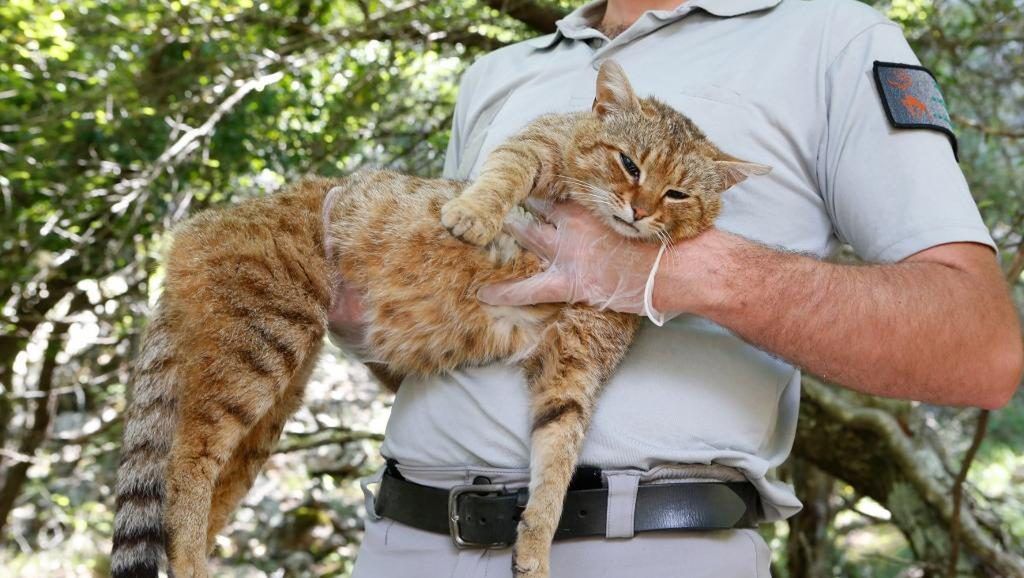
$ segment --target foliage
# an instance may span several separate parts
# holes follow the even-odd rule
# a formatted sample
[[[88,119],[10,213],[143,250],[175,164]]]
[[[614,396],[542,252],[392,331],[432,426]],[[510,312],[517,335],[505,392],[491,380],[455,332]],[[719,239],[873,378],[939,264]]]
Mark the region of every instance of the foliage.
[[[111,532],[113,483],[130,360],[160,285],[159,255],[170,227],[195,211],[270,192],[304,173],[339,174],[369,163],[421,174],[438,174],[459,75],[468,63],[487,50],[546,31],[570,3],[521,0],[168,0],[146,3],[127,0],[10,0],[0,4],[0,492],[0,567],[25,576],[102,576]],[[219,547],[223,575],[348,575],[359,535],[359,490],[352,480],[373,468],[387,407],[362,370],[331,353],[315,376],[308,407],[290,424],[283,444]],[[1020,0],[895,0],[877,5],[903,25],[923,60],[937,72],[960,132],[963,166],[987,221],[1000,243],[1003,264],[1022,299],[1024,198],[1022,194],[1024,31]],[[868,492],[828,477],[819,484],[826,507],[818,556],[835,576],[896,576],[921,569],[905,531],[888,522],[889,512],[865,497]],[[1024,539],[1023,400],[993,417],[993,430],[969,479],[971,503],[993,512],[987,519],[1012,547]],[[945,463],[954,470],[970,436],[972,415],[936,408],[910,408],[915,430],[930,433],[946,448]],[[779,576],[789,567],[786,524],[774,530]],[[806,473],[784,472],[800,484]]]

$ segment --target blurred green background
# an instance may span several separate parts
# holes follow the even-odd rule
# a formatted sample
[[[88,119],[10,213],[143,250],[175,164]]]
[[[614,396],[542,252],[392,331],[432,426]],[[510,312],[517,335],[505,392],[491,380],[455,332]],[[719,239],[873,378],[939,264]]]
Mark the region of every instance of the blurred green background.
[[[158,259],[170,226],[198,210],[272,192],[303,173],[340,174],[368,164],[428,175],[439,174],[460,72],[485,51],[552,30],[554,21],[573,6],[547,0],[237,0],[85,0],[74,2],[7,0],[0,4],[0,576],[51,577],[105,575],[111,530],[114,480],[129,364],[161,282]],[[861,398],[808,378],[795,457],[778,474],[795,485],[808,506],[799,517],[765,529],[774,548],[777,577],[1024,576],[1024,395],[993,416],[965,484],[955,482],[977,426],[978,412]],[[303,408],[217,549],[216,576],[348,576],[360,537],[358,477],[372,470],[390,404],[362,369],[331,348],[320,365]],[[1022,225],[1024,221],[1024,2],[1009,0],[894,0],[873,4],[902,25],[922,60],[937,74],[959,133],[963,168],[996,242],[1019,304],[1024,303]],[[963,513],[952,515],[956,487],[963,487]],[[956,572],[947,571],[952,550],[958,550]]]

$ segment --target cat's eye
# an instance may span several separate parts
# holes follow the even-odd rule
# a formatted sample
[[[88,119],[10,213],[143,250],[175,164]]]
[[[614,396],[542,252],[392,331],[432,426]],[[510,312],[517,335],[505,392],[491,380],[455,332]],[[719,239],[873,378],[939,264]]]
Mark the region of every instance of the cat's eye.
[[[668,190],[665,195],[667,198],[675,200],[684,200],[690,198],[690,194],[677,190]]]
[[[641,172],[640,170],[632,159],[623,153],[620,152],[620,159],[623,166],[630,175],[635,179],[639,179]]]

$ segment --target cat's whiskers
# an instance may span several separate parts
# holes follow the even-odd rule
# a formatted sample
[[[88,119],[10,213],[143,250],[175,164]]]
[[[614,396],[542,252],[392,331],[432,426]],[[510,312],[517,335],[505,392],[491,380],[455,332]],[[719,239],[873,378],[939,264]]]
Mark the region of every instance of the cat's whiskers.
[[[606,206],[615,211],[619,211],[622,207],[618,205],[611,200],[613,196],[607,191],[584,181],[563,175],[556,175],[562,180],[566,182],[583,188],[585,190],[577,190],[573,191],[573,197],[579,199]]]
[[[581,200],[585,200],[596,203],[606,205],[613,208],[617,208],[617,206],[608,200],[595,195],[590,195],[586,193],[575,193],[574,198]]]
[[[557,177],[567,182],[584,185],[585,186],[592,187],[592,184],[577,178],[561,174],[558,174]]]
[[[657,231],[657,235],[662,242],[663,247],[668,248],[672,246],[672,241],[667,232],[663,229],[659,228]]]
[[[671,248],[674,244],[674,240],[664,226],[661,226],[657,229],[659,237],[663,239],[663,245],[666,249]]]
[[[596,200],[612,203],[611,200],[605,192],[598,189],[593,189],[589,190],[576,190],[571,194],[574,196],[584,196]]]
[[[564,175],[559,174],[557,177],[565,182],[583,187],[588,191],[579,191],[578,193],[582,194],[588,192],[592,194],[596,193],[600,193],[605,196],[602,200],[608,201],[608,198],[613,196],[611,193],[603,189],[585,181]]]
[[[573,198],[574,200],[590,202],[591,203],[608,207],[609,210],[616,213],[618,209],[615,205],[608,201],[597,197],[590,197],[583,195],[574,195]]]
[[[572,196],[584,196],[595,199],[600,200],[607,202],[612,202],[606,196],[598,195],[596,191],[577,190],[572,192]]]

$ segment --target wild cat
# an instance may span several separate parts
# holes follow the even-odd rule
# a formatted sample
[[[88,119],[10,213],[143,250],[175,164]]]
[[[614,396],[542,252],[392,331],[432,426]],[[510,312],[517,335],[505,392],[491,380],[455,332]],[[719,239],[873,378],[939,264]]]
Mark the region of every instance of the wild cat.
[[[206,562],[216,535],[247,491],[278,440],[285,422],[301,404],[304,387],[320,350],[335,289],[342,283],[364,294],[367,346],[384,381],[396,386],[405,375],[425,375],[502,360],[520,359],[531,395],[532,432],[530,493],[515,543],[514,572],[518,577],[547,578],[550,546],[599,390],[626,352],[641,321],[638,316],[561,303],[510,309],[488,306],[474,298],[480,285],[539,273],[543,264],[500,230],[507,213],[529,195],[580,202],[616,231],[652,242],[690,238],[711,227],[720,209],[721,193],[750,175],[767,173],[769,167],[736,159],[719,150],[688,118],[654,98],[638,98],[619,65],[606,60],[599,73],[592,111],[540,117],[489,155],[475,183],[418,178],[385,171],[363,172],[344,179],[308,178],[278,194],[197,215],[178,228],[166,260],[166,281],[133,372],[134,396],[126,418],[118,480],[112,568],[114,578],[156,577],[165,549],[171,574],[177,578],[207,577]],[[634,220],[634,205],[646,207],[647,216]],[[633,220],[628,228],[616,220]]]

